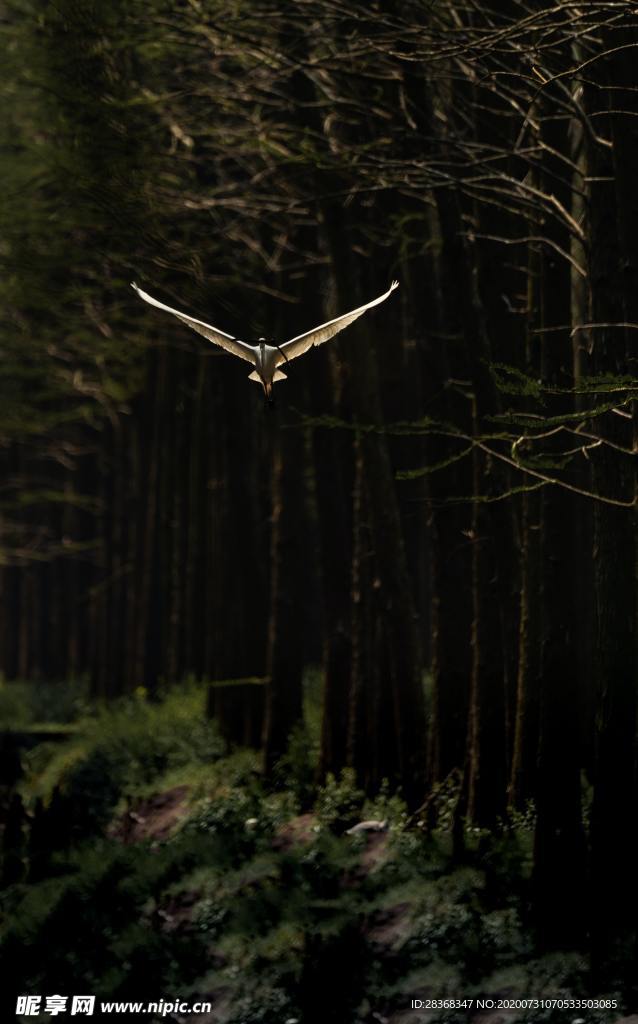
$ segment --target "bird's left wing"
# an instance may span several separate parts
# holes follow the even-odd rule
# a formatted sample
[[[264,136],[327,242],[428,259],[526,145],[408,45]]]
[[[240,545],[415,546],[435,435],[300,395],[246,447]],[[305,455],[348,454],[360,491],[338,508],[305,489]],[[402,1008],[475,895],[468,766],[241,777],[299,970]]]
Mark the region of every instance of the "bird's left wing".
[[[138,295],[146,302],[175,316],[191,328],[202,335],[210,341],[220,346],[229,352],[255,365],[256,364],[255,347],[235,338],[216,328],[172,308],[155,299],[138,287],[136,283],[130,283]]]
[[[313,346],[320,345],[329,340],[368,310],[386,300],[398,286],[399,282],[395,280],[387,291],[375,299],[360,307],[282,344],[279,349],[282,354],[278,361],[278,366],[286,360],[293,359],[303,354]]]

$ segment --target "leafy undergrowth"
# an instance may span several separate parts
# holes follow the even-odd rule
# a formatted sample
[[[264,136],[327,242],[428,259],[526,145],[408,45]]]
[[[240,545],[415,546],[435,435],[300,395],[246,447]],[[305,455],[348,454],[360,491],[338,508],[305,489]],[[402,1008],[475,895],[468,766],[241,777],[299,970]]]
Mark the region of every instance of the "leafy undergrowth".
[[[8,683],[0,679],[0,733],[6,729],[19,730],[49,725],[62,726],[75,721],[88,713],[88,689],[86,681],[80,680],[50,684],[40,686],[32,683],[15,681]]]
[[[530,839],[524,827],[494,837],[469,835],[466,863],[454,864],[446,832],[429,839],[407,828],[405,807],[384,789],[374,802],[366,801],[349,773],[317,789],[308,759],[316,747],[316,722],[295,735],[275,791],[263,785],[258,756],[247,750],[226,755],[213,725],[203,722],[203,691],[192,688],[152,704],[140,697],[111,711],[78,719],[78,732],[62,744],[42,744],[30,753],[21,790],[32,824],[24,823],[19,872],[2,893],[3,927],[0,952],[4,977],[18,993],[95,993],[99,1000],[203,1000],[212,1003],[211,1013],[189,1019],[210,1024],[372,1024],[383,1020],[397,1024],[485,1018],[444,1005],[452,998],[565,999],[587,995],[587,963],[577,950],[538,957],[525,919]],[[613,1021],[621,1011],[548,1009],[508,1012],[507,1021]],[[387,819],[388,831],[346,833],[351,825],[365,818]],[[139,1014],[105,1016],[96,1011],[93,1020],[139,1020]],[[436,1007],[412,1009],[411,999],[441,1001]],[[145,1021],[187,1018],[146,1014]]]

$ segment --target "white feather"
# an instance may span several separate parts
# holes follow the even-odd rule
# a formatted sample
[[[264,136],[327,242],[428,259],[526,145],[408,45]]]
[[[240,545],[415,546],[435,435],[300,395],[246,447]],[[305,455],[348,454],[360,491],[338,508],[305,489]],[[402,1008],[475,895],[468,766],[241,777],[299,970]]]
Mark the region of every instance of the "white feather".
[[[330,339],[357,319],[369,309],[385,301],[398,286],[399,282],[395,280],[387,291],[378,297],[364,305],[359,307],[352,311],[319,326],[282,344],[280,348],[283,354],[279,363],[296,358],[304,353],[314,346],[322,344]]]
[[[229,352],[256,365],[255,347],[248,344],[212,326],[174,309],[155,299],[138,287],[136,283],[131,283],[132,287],[144,301],[177,317],[188,326],[212,342],[220,346]]]

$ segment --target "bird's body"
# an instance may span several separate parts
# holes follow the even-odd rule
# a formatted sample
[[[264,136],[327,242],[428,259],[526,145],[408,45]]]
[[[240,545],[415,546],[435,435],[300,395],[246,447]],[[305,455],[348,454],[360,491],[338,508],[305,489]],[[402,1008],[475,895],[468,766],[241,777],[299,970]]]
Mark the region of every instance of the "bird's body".
[[[267,400],[272,402],[272,384],[277,381],[286,379],[286,375],[277,369],[281,361],[281,349],[267,344],[264,339],[260,339],[255,349],[255,360],[256,370],[249,375],[249,379],[262,383]]]
[[[279,367],[309,350],[312,346],[322,344],[337,334],[370,308],[384,301],[399,284],[395,280],[385,293],[368,303],[350,312],[325,323],[310,331],[277,345],[268,344],[262,337],[255,346],[234,337],[212,326],[159,302],[132,282],[132,287],[144,301],[175,316],[190,327],[227,351],[253,364],[255,368],[249,375],[250,379],[262,384],[268,403],[272,402],[272,384],[287,377]]]

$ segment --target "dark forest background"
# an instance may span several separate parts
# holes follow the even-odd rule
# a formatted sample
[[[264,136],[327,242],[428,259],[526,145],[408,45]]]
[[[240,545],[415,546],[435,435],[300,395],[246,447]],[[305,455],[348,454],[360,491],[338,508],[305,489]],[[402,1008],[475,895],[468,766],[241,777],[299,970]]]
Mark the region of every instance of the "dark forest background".
[[[388,779],[426,831],[436,829],[440,792],[454,791],[453,838],[460,858],[469,827],[496,831],[519,814],[533,814],[533,926],[547,948],[589,939],[595,971],[620,962],[630,990],[637,956],[636,435],[638,296],[638,13],[627,2],[467,2],[299,0],[83,0],[10,0],[0,14],[3,61],[0,388],[0,669],[6,682],[90,679],[91,698],[109,700],[193,678],[210,682],[209,708],[227,742],[259,748],[266,779],[274,776],[302,714],[302,673],[309,664],[323,667],[319,782],[353,768],[358,785],[372,797]],[[139,303],[128,282],[239,337],[291,337],[378,295],[399,277],[399,292],[333,341],[292,364],[271,413],[242,365],[170,318]]]

